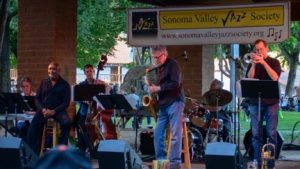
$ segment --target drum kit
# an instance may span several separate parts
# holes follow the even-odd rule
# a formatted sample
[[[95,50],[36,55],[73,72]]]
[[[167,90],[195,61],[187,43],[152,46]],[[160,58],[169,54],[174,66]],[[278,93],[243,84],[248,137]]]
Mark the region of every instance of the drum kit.
[[[185,112],[186,120],[188,128],[188,134],[190,146],[191,158],[196,158],[198,159],[203,157],[206,144],[210,142],[220,141],[222,133],[223,127],[223,120],[219,117],[219,113],[224,113],[224,111],[219,111],[223,108],[229,103],[230,103],[232,99],[232,95],[229,91],[221,89],[216,89],[214,90],[210,90],[203,95],[200,101],[190,97],[186,97],[186,104],[184,112]]]

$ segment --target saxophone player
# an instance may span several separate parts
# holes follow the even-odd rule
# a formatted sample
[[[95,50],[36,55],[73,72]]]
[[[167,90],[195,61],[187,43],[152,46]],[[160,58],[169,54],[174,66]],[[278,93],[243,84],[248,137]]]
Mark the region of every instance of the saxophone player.
[[[170,165],[170,169],[180,169],[181,158],[182,140],[182,118],[184,106],[184,97],[182,83],[182,79],[181,70],[179,64],[174,60],[168,57],[168,53],[166,47],[161,45],[157,46],[150,47],[151,54],[154,59],[156,65],[161,64],[157,69],[156,73],[157,79],[157,84],[153,84],[149,85],[149,90],[150,94],[158,94],[158,103],[159,109],[157,122],[154,134],[154,140],[155,152],[156,160],[166,160],[167,156],[166,145],[165,141],[166,135],[166,129],[169,125],[172,137],[171,142],[171,150],[169,155]]]

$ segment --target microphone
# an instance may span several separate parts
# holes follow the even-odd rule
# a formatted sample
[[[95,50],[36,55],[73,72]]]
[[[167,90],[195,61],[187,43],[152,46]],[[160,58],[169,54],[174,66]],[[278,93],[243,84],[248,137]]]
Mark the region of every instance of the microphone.
[[[186,62],[188,61],[188,58],[186,50],[184,50],[184,54],[183,55]]]

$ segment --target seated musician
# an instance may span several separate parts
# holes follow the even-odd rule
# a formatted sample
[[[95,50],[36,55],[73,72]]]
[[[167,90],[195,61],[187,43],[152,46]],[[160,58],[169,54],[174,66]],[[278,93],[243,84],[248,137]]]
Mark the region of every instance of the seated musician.
[[[209,110],[211,115],[216,117],[216,113],[218,112],[218,118],[222,120],[223,122],[223,126],[222,133],[221,131],[223,141],[229,142],[230,141],[230,137],[231,125],[231,116],[228,112],[227,108],[227,104],[226,106],[218,107],[208,107]],[[210,90],[222,89],[223,87],[223,82],[217,79],[215,79],[211,82],[210,86]]]
[[[86,101],[82,101],[84,102],[79,102],[79,109],[77,114],[77,118],[79,121],[79,125],[81,130],[82,128],[82,132],[81,133],[78,129],[78,146],[81,150],[86,151],[87,151],[90,145],[90,140],[84,138],[87,132],[85,124],[88,111],[90,102]],[[107,95],[111,91],[111,87],[106,83],[104,81],[100,80],[94,78],[95,71],[93,65],[89,64],[86,64],[84,67],[84,73],[86,77],[87,78],[83,81],[79,83],[79,85],[96,84],[103,84],[107,87],[105,87],[106,93]]]
[[[12,130],[18,134],[25,142],[27,138],[27,132],[30,124],[29,120],[18,120],[16,127],[13,127]],[[32,89],[32,80],[28,77],[23,77],[20,82],[21,94],[23,96],[35,96],[36,94]],[[26,111],[23,113],[30,115],[36,113],[31,111]]]
[[[36,154],[40,154],[41,145],[41,141],[43,132],[43,128],[44,124],[48,118],[52,118],[58,122],[60,126],[61,135],[58,139],[58,144],[63,144],[67,145],[68,141],[69,133],[71,126],[71,121],[67,113],[67,109],[70,103],[70,86],[67,81],[66,81],[59,75],[60,69],[58,62],[50,62],[48,66],[48,78],[42,80],[37,92],[36,99],[36,103],[37,111],[30,125],[28,133],[28,141],[27,139],[28,144]]]

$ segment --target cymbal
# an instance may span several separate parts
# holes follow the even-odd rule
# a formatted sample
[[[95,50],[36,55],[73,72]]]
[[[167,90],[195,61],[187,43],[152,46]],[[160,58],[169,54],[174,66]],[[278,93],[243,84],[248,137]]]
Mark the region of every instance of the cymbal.
[[[205,93],[204,94],[202,97],[203,103],[208,105],[210,106],[223,106],[229,103],[232,99],[232,95],[229,91],[221,89],[213,89],[215,90],[210,90]],[[218,101],[218,105],[217,104]]]

